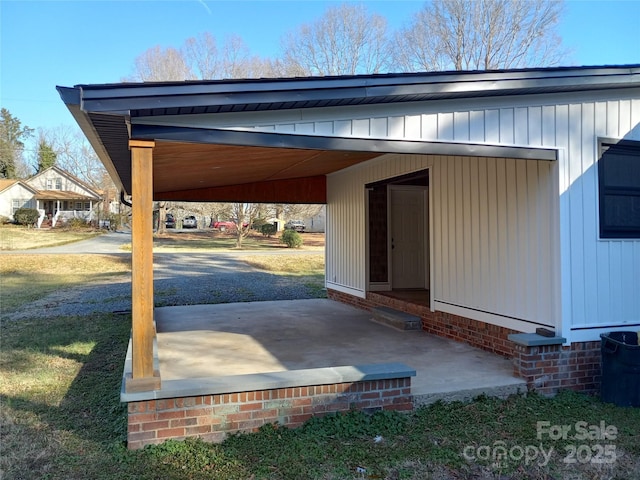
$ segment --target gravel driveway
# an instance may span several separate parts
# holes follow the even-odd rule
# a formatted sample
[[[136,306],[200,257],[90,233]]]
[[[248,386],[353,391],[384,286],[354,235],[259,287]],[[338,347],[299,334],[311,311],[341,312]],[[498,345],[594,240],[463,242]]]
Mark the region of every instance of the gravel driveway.
[[[239,259],[243,253],[233,252],[215,253],[154,253],[154,296],[156,306],[181,305],[317,298],[324,296],[324,292],[316,286],[303,283],[299,277],[273,274],[253,268]],[[12,320],[37,316],[82,315],[103,312],[126,312],[131,310],[131,292],[130,275],[119,275],[96,283],[59,290],[15,312],[7,313],[4,318]],[[30,250],[29,254],[46,253],[122,253],[118,246],[129,241],[124,234],[110,233],[94,239],[58,247]],[[246,252],[245,255],[253,255],[257,252]]]

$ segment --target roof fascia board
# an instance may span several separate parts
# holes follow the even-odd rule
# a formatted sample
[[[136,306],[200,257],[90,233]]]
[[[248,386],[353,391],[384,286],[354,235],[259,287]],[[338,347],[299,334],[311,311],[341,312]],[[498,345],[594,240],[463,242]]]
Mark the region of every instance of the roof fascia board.
[[[66,105],[80,105],[82,89],[78,87],[67,87],[57,86],[56,88],[58,91],[61,98]]]
[[[469,143],[376,139],[316,136],[215,129],[205,129],[178,127],[168,127],[145,125],[131,125],[131,136],[136,139],[147,140],[229,145],[303,149],[312,150],[333,150],[405,154],[457,155],[506,158],[546,160],[551,161],[557,160],[557,150],[548,148],[496,145]]]
[[[556,89],[590,90],[608,88],[621,88],[640,85],[640,68],[588,70],[565,71],[563,76],[554,72],[535,72],[525,77],[510,72],[465,74],[440,76],[411,76],[409,81],[399,81],[399,77],[385,77],[381,80],[364,77],[305,79],[287,82],[264,80],[259,82],[235,83],[195,83],[169,84],[165,83],[75,87],[81,89],[82,110],[89,112],[123,112],[141,109],[260,104],[273,104],[346,99],[367,99],[429,95],[448,95],[455,94],[460,96],[491,95],[503,95],[521,90],[544,92],[552,92]]]
[[[155,95],[158,89],[169,90],[171,95],[261,92],[267,90],[280,91],[350,88],[365,88],[394,85],[415,85],[453,83],[475,83],[479,81],[532,80],[561,78],[625,76],[640,73],[640,65],[605,67],[574,67],[546,68],[525,70],[440,72],[339,76],[284,78],[205,80],[174,82],[160,82],[93,84],[78,85],[72,89],[67,87],[57,87],[62,94],[64,90],[81,90],[84,99],[114,98],[135,96],[140,97]],[[65,94],[71,99],[71,91]]]
[[[219,106],[257,104],[271,104],[294,103],[302,101],[315,101],[364,98],[369,96],[364,88],[342,88],[340,89],[320,89],[304,92],[295,90],[227,93],[175,94],[156,90],[155,95],[145,96],[133,96],[93,99],[83,98],[83,110],[90,112],[119,112],[158,108],[177,108],[207,106]]]

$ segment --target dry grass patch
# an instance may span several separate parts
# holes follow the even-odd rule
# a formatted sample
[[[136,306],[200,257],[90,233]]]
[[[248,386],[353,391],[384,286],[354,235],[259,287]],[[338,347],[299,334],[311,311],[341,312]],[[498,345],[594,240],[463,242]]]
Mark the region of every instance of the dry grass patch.
[[[288,254],[284,255],[260,255],[242,257],[242,260],[251,266],[267,271],[292,274],[297,275],[324,275],[325,261],[324,255],[320,254]]]
[[[4,254],[0,266],[0,306],[3,313],[12,311],[27,303],[38,299],[51,292],[67,287],[106,278],[128,274],[131,270],[130,257],[118,255],[68,255],[40,254],[36,255],[18,254]]]
[[[160,235],[154,235],[154,251],[171,253],[176,252],[196,252],[206,250],[229,251],[237,251],[234,232],[220,232],[216,230],[205,230],[203,231],[168,231]],[[241,250],[284,250],[288,248],[280,239],[281,234],[267,237],[257,233],[247,236],[243,241]],[[323,251],[325,243],[324,233],[302,233],[303,243],[301,250]],[[122,248],[130,251],[131,245]]]
[[[101,234],[103,232],[89,229],[84,230],[38,229],[13,226],[4,226],[0,228],[0,250],[22,250],[46,247],[56,246],[92,238]]]
[[[130,256],[114,255],[78,254],[74,255],[58,254],[4,254],[0,266],[0,274],[4,276],[16,273],[25,274],[30,274],[34,273],[43,274],[63,275],[72,273],[77,274],[123,273],[131,271]]]

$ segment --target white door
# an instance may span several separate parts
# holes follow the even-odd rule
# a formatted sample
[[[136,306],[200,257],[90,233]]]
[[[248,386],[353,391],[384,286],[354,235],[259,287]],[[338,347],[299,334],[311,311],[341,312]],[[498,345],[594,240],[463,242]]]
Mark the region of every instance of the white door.
[[[428,288],[427,261],[427,253],[428,223],[426,215],[427,189],[423,187],[407,186],[390,186],[390,217],[391,223],[390,236],[392,289]]]

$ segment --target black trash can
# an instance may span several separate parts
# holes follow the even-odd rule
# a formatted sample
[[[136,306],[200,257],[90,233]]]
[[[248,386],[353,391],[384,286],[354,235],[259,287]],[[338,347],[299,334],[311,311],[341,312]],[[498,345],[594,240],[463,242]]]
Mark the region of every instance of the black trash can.
[[[623,331],[621,332],[612,332],[601,335],[602,372],[601,393],[602,401],[625,407],[640,407],[640,346],[638,342],[638,332]]]

